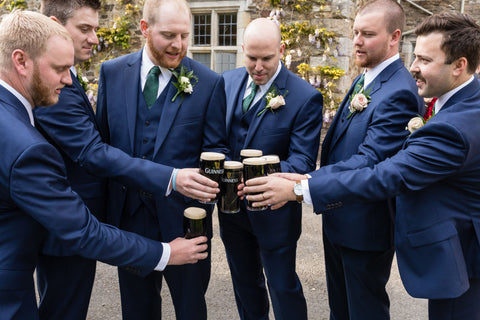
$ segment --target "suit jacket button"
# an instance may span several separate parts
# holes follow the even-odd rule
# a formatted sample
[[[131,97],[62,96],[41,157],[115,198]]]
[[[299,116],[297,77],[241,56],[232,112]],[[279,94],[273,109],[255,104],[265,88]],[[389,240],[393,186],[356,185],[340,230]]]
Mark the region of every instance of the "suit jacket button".
[[[121,189],[124,193],[126,191],[126,187],[124,184],[121,188]]]

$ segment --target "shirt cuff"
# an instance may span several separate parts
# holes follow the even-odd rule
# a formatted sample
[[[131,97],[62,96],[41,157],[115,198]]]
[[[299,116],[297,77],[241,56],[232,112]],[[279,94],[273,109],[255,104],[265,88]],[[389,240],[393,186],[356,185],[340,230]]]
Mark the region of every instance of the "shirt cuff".
[[[166,197],[168,197],[171,193],[174,188],[173,187],[173,183],[174,183],[173,179],[176,178],[176,174],[178,173],[179,169],[174,169],[172,172],[169,183],[167,190],[165,194]]]
[[[163,253],[161,258],[154,270],[157,271],[163,271],[167,265],[169,260],[171,251],[170,246],[168,243],[162,243],[163,249]]]
[[[313,203],[309,189],[309,186],[308,179],[303,179],[301,181],[303,196],[303,202],[307,204],[312,205]],[[311,178],[311,176],[307,174],[306,176],[309,178]]]

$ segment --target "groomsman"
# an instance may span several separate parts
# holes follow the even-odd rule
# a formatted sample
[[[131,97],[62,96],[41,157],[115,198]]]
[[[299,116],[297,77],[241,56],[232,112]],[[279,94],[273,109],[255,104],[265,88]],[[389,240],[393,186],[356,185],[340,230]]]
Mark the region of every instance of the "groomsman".
[[[143,9],[143,18],[140,22],[141,31],[146,41],[145,47],[138,52],[104,62],[101,67],[97,107],[97,119],[107,142],[131,156],[179,168],[198,168],[200,155],[204,151],[227,153],[225,129],[225,100],[223,79],[213,71],[186,56],[191,28],[191,13],[187,2],[183,0],[146,0]],[[210,276],[210,258],[197,264],[186,267],[168,267],[161,273],[152,273],[143,278],[119,268],[119,278],[121,294],[123,319],[160,319],[162,302],[160,294],[163,278],[167,283],[172,297],[177,319],[207,319],[205,296]],[[141,187],[129,187],[113,179],[109,185],[109,222],[116,226],[158,240],[172,239],[183,235],[183,211],[189,206],[202,206],[208,211],[208,237],[212,236],[212,217],[213,205],[204,205],[180,193],[182,186],[179,182],[181,170],[173,173],[173,191],[169,196],[152,194]],[[216,183],[209,189],[210,194],[219,191]],[[186,187],[197,182],[185,179]]]
[[[245,30],[243,44],[245,67],[225,72],[223,76],[225,80],[225,92],[227,100],[227,131],[229,135],[230,155],[231,159],[240,160],[240,150],[249,148],[260,149],[265,154],[275,154],[279,156],[282,172],[308,172],[315,168],[322,122],[323,96],[305,81],[288,70],[280,61],[284,51],[279,28],[272,20],[260,18],[252,21]],[[307,308],[301,284],[295,268],[297,242],[301,232],[301,203],[290,203],[274,215],[268,210],[260,212],[249,210],[242,201],[240,213],[234,214],[219,213],[220,230],[230,268],[238,310],[241,319],[268,319],[269,302],[264,274],[265,273],[276,319],[307,319]]]
[[[37,127],[44,135],[60,152],[65,163],[68,178],[73,190],[79,194],[90,210],[101,221],[106,221],[107,191],[107,178],[112,178],[129,186],[140,187],[149,192],[163,197],[171,192],[172,186],[171,180],[174,167],[166,166],[149,161],[133,157],[105,143],[96,121],[93,109],[79,80],[75,67],[71,65],[70,72],[72,83],[64,87],[60,94],[58,103],[48,108],[34,108]],[[69,250],[57,239],[50,237],[45,244],[37,266],[37,282],[40,299],[39,308],[41,318],[51,320],[81,320],[86,319],[96,268],[96,261],[79,256]],[[72,37],[74,49],[74,65],[90,59],[93,48],[99,44],[96,32],[98,25],[98,14],[101,4],[99,0],[41,0],[41,12],[63,25]],[[183,169],[176,176],[176,188],[184,195],[205,200],[215,196],[216,183],[200,175],[197,170]]]

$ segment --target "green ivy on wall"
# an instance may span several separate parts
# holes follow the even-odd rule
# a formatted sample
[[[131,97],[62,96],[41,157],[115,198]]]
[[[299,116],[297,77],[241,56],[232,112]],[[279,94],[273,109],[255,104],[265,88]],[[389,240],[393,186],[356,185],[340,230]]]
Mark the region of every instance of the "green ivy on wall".
[[[10,12],[16,9],[24,10],[29,8],[25,0],[20,0],[10,1],[4,0],[0,2],[0,7],[4,7],[4,5],[9,12]]]

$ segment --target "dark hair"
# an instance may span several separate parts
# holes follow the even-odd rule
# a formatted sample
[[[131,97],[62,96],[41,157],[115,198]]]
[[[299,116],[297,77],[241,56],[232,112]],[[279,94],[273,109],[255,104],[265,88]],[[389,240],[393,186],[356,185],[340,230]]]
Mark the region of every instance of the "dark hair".
[[[100,0],[41,0],[41,13],[47,16],[54,16],[64,25],[66,24],[68,19],[72,17],[75,11],[81,8],[86,7],[91,8],[96,11],[100,10],[101,4]]]
[[[417,36],[427,35],[435,32],[443,34],[443,42],[440,46],[446,56],[445,64],[449,64],[462,57],[466,58],[468,62],[468,72],[474,74],[480,61],[480,26],[468,15],[455,12],[444,12],[442,13],[433,15],[425,19],[421,24],[416,27],[415,32]]]
[[[358,12],[358,14],[361,14],[376,10],[383,12],[386,25],[386,29],[388,33],[392,33],[398,29],[403,33],[403,31],[405,24],[405,14],[403,9],[400,4],[393,0],[373,0],[364,5]]]

